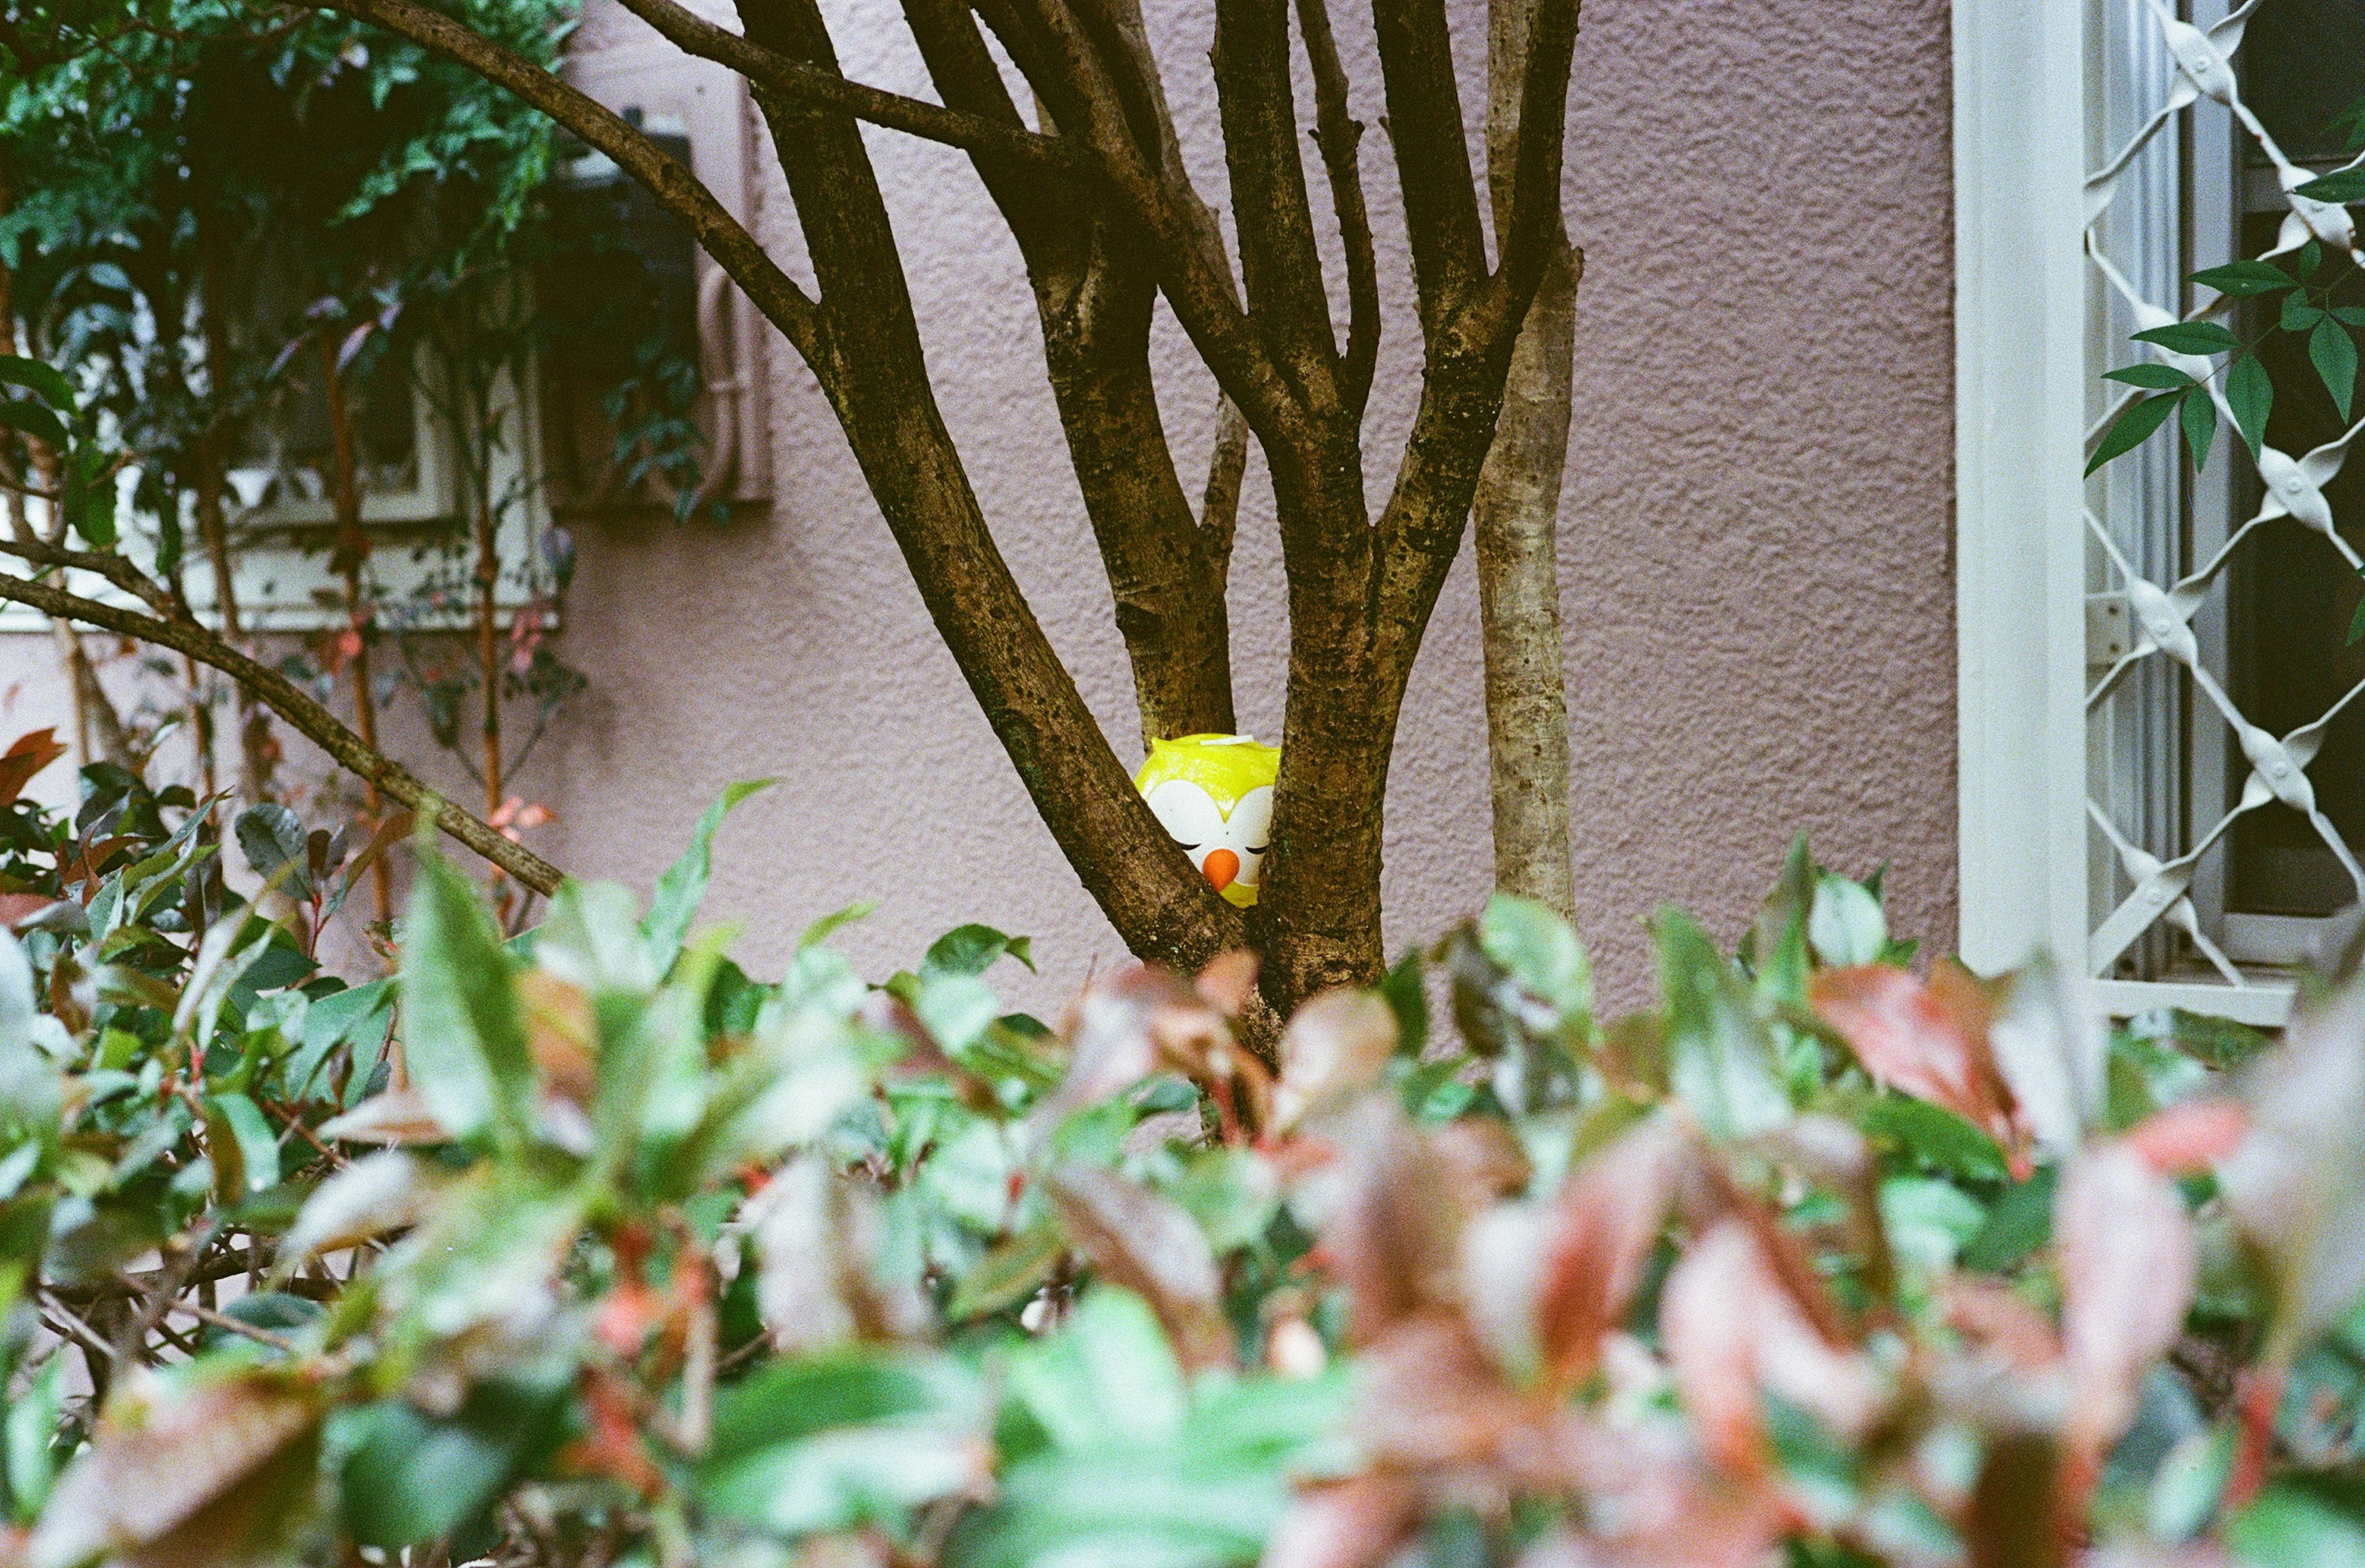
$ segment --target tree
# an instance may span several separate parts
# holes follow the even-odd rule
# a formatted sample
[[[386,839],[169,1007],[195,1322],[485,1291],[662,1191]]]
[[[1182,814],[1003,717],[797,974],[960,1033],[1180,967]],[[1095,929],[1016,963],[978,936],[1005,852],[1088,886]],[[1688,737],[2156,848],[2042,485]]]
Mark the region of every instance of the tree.
[[[935,622],[1044,820],[1087,889],[1136,954],[1187,969],[1245,945],[1262,956],[1265,994],[1277,1009],[1334,984],[1370,980],[1382,968],[1379,892],[1384,792],[1398,711],[1429,616],[1463,538],[1529,305],[1567,250],[1559,205],[1563,132],[1578,0],[1535,0],[1519,47],[1495,50],[1505,75],[1490,153],[1499,225],[1490,262],[1443,0],[1374,0],[1372,14],[1411,253],[1424,362],[1421,398],[1392,490],[1374,516],[1364,494],[1366,411],[1383,308],[1344,72],[1324,0],[1296,0],[1294,28],[1316,87],[1313,133],[1344,249],[1348,332],[1335,335],[1292,82],[1293,7],[1280,0],[1218,0],[1213,49],[1237,251],[1187,175],[1138,0],[903,0],[902,12],[942,103],[879,92],[845,77],[817,0],[744,0],[736,34],[666,0],[623,0],[667,39],[746,76],[785,172],[818,287],[808,295],[714,197],[646,137],[515,48],[420,0],[331,0],[324,8],[372,24],[480,72],[614,160],[680,219],[797,349],[827,396]],[[1050,382],[1132,666],[1145,737],[1234,728],[1224,595],[1237,465],[1222,449],[1209,507],[1194,517],[1154,398],[1147,336],[1154,300],[1162,295],[1263,454],[1272,478],[1287,581],[1291,642],[1282,765],[1261,902],[1245,916],[1216,896],[1142,803],[1008,570],[936,405],[890,216],[860,134],[864,121],[967,150],[1024,256],[1042,327]],[[988,44],[991,34],[1040,107],[1040,129],[1026,121]]]

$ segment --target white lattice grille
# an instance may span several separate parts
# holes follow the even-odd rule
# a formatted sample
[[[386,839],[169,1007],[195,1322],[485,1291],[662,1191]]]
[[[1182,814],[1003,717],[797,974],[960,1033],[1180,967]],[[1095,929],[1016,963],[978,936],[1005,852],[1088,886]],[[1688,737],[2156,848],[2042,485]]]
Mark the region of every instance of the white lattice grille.
[[[2276,735],[2247,719],[2229,692],[2221,628],[2229,571],[2260,526],[2285,517],[2322,535],[2352,573],[2365,564],[2337,530],[2325,491],[2365,429],[2362,420],[2335,441],[2299,454],[2266,445],[2254,461],[2263,501],[2228,530],[2193,527],[2195,502],[2171,437],[2163,435],[2090,480],[2082,527],[2090,542],[2089,589],[2124,608],[2129,643],[2088,689],[2089,963],[2095,976],[2151,979],[2176,966],[2245,991],[2259,985],[2212,939],[2208,896],[2239,818],[2278,801],[2303,816],[2365,900],[2365,867],[2318,803],[2309,771],[2333,720],[2365,689],[2360,681],[2305,724]],[[2254,154],[2271,169],[2284,209],[2269,259],[2297,252],[2313,240],[2365,265],[2350,212],[2296,192],[2322,172],[2289,158],[2242,95],[2233,60],[2260,0],[2250,0],[2205,28],[2182,19],[2161,0],[2105,0],[2096,54],[2090,56],[2089,137],[2105,154],[2085,182],[2084,248],[2094,280],[2089,343],[2096,372],[2145,353],[2207,383],[2220,417],[2219,462],[2252,464],[2212,360],[2128,343],[2129,334],[2179,321],[2184,273],[2210,243],[2188,206],[2213,143],[2244,149],[2233,161],[2233,186]],[[2237,790],[2213,790],[2192,759],[2238,754],[2248,768]],[[2090,442],[2139,394],[2106,397],[2097,391]],[[2233,302],[2210,296],[2191,318],[2220,316]]]

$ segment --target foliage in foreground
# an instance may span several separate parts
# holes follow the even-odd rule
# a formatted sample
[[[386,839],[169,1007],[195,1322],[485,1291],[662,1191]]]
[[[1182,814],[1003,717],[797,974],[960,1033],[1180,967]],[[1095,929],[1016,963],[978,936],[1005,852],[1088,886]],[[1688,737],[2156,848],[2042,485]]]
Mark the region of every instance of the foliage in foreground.
[[[1036,1565],[1758,1564],[2348,1562],[2365,1551],[2365,1490],[2350,1441],[2364,1372],[2365,989],[2321,994],[2282,1043],[2178,1016],[2106,1034],[2043,969],[1990,985],[1945,965],[1916,979],[1868,887],[1819,869],[1799,846],[1735,960],[1677,912],[1654,922],[1665,994],[1655,1012],[1598,1025],[1583,949],[1556,918],[1506,898],[1371,993],[1331,993],[1292,1020],[1271,1073],[1232,1035],[1250,970],[1227,959],[1192,981],[1134,968],[1092,985],[1057,1032],[1002,1009],[984,975],[1025,943],[966,926],[881,988],[866,985],[814,929],[777,982],[752,982],[693,922],[720,806],[645,910],[617,887],[568,886],[541,928],[506,945],[459,873],[421,858],[398,981],[347,987],[315,968],[302,922],[268,923],[224,890],[196,812],[95,768],[73,823],[11,807],[0,871],[23,940],[0,940],[0,1286],[8,1300],[5,1559],[26,1562],[414,1562]],[[241,836],[292,908],[319,913],[339,887],[336,846],[261,825]]]

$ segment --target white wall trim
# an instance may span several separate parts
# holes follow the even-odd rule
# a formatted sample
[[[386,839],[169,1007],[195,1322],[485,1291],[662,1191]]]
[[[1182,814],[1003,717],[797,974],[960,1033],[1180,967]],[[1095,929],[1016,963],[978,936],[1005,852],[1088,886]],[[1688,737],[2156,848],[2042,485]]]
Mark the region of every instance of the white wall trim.
[[[1959,846],[1962,956],[1985,973],[2017,966],[2040,947],[2081,956],[2085,944],[2083,662],[2082,435],[2087,392],[2084,358],[2085,264],[2081,254],[2085,79],[2084,8],[2073,0],[1957,0],[1953,11],[1955,115]]]

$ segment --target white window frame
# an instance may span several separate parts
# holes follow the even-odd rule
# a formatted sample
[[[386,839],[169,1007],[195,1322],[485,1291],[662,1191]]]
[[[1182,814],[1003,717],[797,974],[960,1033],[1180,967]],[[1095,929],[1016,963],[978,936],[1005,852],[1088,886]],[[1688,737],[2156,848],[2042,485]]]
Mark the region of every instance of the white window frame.
[[[229,528],[241,632],[272,633],[313,633],[346,624],[342,580],[329,563],[334,505],[323,499],[302,499],[253,510],[238,506],[239,471],[233,471]],[[365,570],[382,605],[401,605],[441,566],[410,558],[429,531],[465,530],[468,517],[454,436],[423,388],[417,396],[420,483],[400,491],[363,496],[363,522],[375,545]],[[520,610],[547,599],[551,587],[541,544],[553,522],[544,481],[539,371],[530,366],[520,387],[505,371],[494,390],[510,426],[503,450],[491,454],[490,493],[518,495],[501,517],[494,543],[499,567],[495,597],[497,620],[506,626]],[[183,578],[191,610],[208,626],[221,625],[212,570],[192,513],[185,504]],[[81,595],[137,610],[143,608],[99,577],[70,572],[67,586]],[[45,630],[50,618],[28,606],[0,604],[0,634]],[[471,624],[468,605],[405,621],[410,630],[450,630]],[[125,548],[143,569],[153,568],[148,547],[155,530],[151,519],[126,530]],[[127,501],[136,476],[126,474],[121,487]],[[23,564],[7,560],[0,569],[24,573]]]
[[[2087,89],[2084,6],[2078,0],[1956,0],[1953,9],[1956,383],[1956,569],[1960,954],[1975,970],[1992,974],[2046,951],[2082,956],[2087,939],[2084,696],[2085,538],[2068,523],[2081,512],[2088,368],[2082,218]]]
[[[2083,442],[2096,417],[2099,371],[2129,357],[2096,311],[2094,271],[2083,251],[2089,212],[2085,176],[2098,159],[2089,123],[2116,59],[2099,59],[2103,0],[1956,0],[1953,13],[1956,271],[1958,777],[1961,951],[1973,969],[1994,973],[2047,951],[2086,974],[2098,899],[2127,898],[2127,878],[2088,829],[2088,801],[2121,737],[2090,725],[2086,686],[2094,640],[2112,637],[2115,581],[2098,585],[2089,554]],[[2101,1002],[2120,1016],[2169,1005],[2272,1027],[2288,1019],[2294,988],[2286,971],[2247,966],[2236,983],[2099,979],[2090,982]],[[2243,169],[2214,148],[2191,145],[2191,267],[2226,259],[2196,214],[2236,204]],[[2327,923],[2242,915],[2239,948],[2293,947]],[[2192,498],[2195,546],[2225,534],[2227,461]],[[2192,869],[2191,890],[2204,928],[2223,913],[2222,845]],[[2225,753],[2215,724],[2195,722],[2191,789],[2206,797],[2208,757]],[[2204,649],[2224,644],[2223,614],[2205,603],[2190,622]],[[2199,0],[2196,20],[2205,27],[2226,14],[2221,0]],[[2135,890],[2165,911],[2170,895],[2147,878]],[[2142,483],[2131,468],[2112,484]]]

